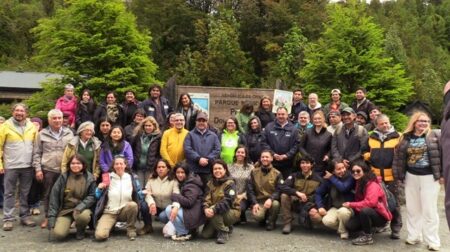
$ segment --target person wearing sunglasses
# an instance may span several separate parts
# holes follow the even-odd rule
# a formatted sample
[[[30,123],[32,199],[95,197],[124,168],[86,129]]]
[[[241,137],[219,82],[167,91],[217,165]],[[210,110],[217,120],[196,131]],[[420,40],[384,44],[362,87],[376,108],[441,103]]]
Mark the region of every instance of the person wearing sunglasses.
[[[346,225],[347,229],[352,232],[362,231],[360,235],[352,241],[352,245],[366,245],[373,244],[374,241],[372,235],[373,227],[384,227],[388,221],[392,220],[392,214],[388,209],[387,198],[381,185],[381,178],[377,177],[366,163],[363,160],[359,159],[351,163],[350,167],[352,175],[356,182],[355,193],[355,201],[351,202],[344,202],[341,206],[351,209],[353,213]]]
[[[437,204],[440,186],[444,182],[442,171],[440,149],[441,149],[440,142],[441,134],[440,130],[432,130],[430,125],[431,121],[429,116],[422,112],[416,112],[411,117],[407,126],[400,139],[395,153],[393,167],[394,179],[403,182],[405,187],[407,235],[406,244],[413,245],[420,243],[423,239],[428,246],[428,250],[435,251],[440,250],[439,225],[439,218]]]

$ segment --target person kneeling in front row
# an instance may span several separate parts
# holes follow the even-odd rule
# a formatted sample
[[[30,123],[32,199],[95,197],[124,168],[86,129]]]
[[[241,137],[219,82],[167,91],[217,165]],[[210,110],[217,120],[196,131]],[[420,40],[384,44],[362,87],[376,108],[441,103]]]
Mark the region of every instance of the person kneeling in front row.
[[[316,210],[314,200],[314,195],[316,190],[322,182],[322,180],[317,173],[313,173],[314,161],[310,155],[303,155],[300,159],[297,165],[299,171],[292,173],[281,186],[281,208],[283,216],[283,220],[284,226],[282,232],[284,234],[289,234],[291,231],[291,225],[293,218],[293,212],[298,213],[299,224],[312,229],[312,220],[318,220],[316,219],[311,219],[309,215],[312,211]],[[319,220],[314,223],[321,222]]]
[[[117,221],[122,221],[127,223],[127,235],[131,241],[136,239],[136,229],[135,225],[138,213],[138,208],[140,197],[138,193],[140,189],[135,177],[131,174],[130,169],[124,156],[116,156],[113,161],[112,166],[112,172],[109,173],[109,186],[105,181],[99,184],[96,193],[97,198],[99,198],[95,212],[95,220],[97,220],[99,216],[101,216],[95,230],[95,239],[100,241],[105,240],[109,237],[111,230]]]
[[[266,225],[266,230],[270,231],[274,229],[280,208],[280,186],[283,182],[282,175],[279,171],[272,166],[273,154],[270,150],[265,150],[261,152],[260,161],[251,172],[249,182],[247,188],[247,196],[252,210],[252,214],[256,221],[263,225]]]
[[[219,244],[224,244],[229,238],[229,234],[231,233],[233,224],[239,221],[240,217],[240,205],[236,195],[236,185],[234,181],[230,176],[227,165],[223,160],[215,160],[212,165],[212,179],[208,182],[204,201],[203,205],[204,213],[207,219],[207,221],[202,231],[202,236],[205,238],[209,238],[213,237],[215,232],[217,232],[217,238],[216,242]]]
[[[84,238],[85,234],[85,230],[91,219],[92,212],[90,209],[95,203],[95,197],[96,179],[91,173],[86,170],[86,162],[81,155],[75,154],[68,160],[66,172],[61,174],[55,183],[50,194],[50,198],[48,216],[48,228],[53,230],[54,237],[58,240],[64,240],[69,234],[71,223],[75,221],[76,231],[76,238],[80,240]]]

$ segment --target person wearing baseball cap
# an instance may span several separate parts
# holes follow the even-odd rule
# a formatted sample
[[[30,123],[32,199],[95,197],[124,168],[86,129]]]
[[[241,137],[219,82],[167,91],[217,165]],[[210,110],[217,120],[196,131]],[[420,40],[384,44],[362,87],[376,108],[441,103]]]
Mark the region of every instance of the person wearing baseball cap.
[[[336,88],[334,90],[333,88],[330,95],[331,99],[330,103],[326,104],[323,108],[324,113],[327,118],[329,117],[329,113],[332,111],[342,111],[346,108],[349,107],[348,104],[345,103],[341,101],[341,99],[342,95],[340,90]]]
[[[349,169],[350,163],[362,157],[362,151],[367,150],[368,135],[367,131],[363,126],[359,125],[355,122],[356,114],[354,110],[350,107],[346,107],[341,111],[343,125],[335,130],[332,140],[332,145],[331,152],[333,161],[343,160],[344,165]]]

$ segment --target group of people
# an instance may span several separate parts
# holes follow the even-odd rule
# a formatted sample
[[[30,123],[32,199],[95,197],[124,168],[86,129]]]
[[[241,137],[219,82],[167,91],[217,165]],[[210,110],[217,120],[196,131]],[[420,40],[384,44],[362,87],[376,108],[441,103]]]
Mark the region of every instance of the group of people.
[[[45,215],[41,228],[50,228],[56,239],[61,240],[68,236],[71,226],[75,226],[77,239],[84,239],[86,227],[94,229],[96,240],[107,240],[114,226],[123,222],[130,240],[153,231],[152,222],[155,218],[165,224],[163,233],[174,240],[189,240],[199,234],[206,238],[216,237],[216,243],[223,244],[228,240],[235,224],[245,224],[249,215],[268,231],[276,229],[278,214],[282,215],[282,234],[290,234],[296,217],[299,225],[309,228],[325,227],[336,230],[341,239],[349,239],[351,234],[358,234],[351,242],[356,245],[372,244],[375,230],[390,225],[392,239],[399,239],[402,226],[399,197],[399,188],[404,186],[406,199],[407,244],[413,245],[424,241],[430,250],[439,250],[440,246],[437,201],[440,185],[443,181],[440,148],[440,130],[431,130],[431,119],[426,113],[418,112],[412,115],[403,134],[396,131],[385,114],[366,98],[366,89],[358,88],[355,93],[355,100],[350,106],[340,101],[341,93],[339,89],[332,89],[329,103],[322,107],[315,93],[310,94],[306,106],[301,89],[293,91],[293,108],[278,107],[272,114],[272,99],[263,96],[257,110],[245,103],[238,114],[226,119],[222,129],[218,130],[208,123],[209,115],[194,105],[188,94],[180,94],[177,108],[173,109],[157,85],[150,87],[148,100],[138,103],[132,90],[125,93],[125,101],[120,105],[114,92],[107,93],[105,104],[96,105],[89,90],[83,90],[79,102],[72,85],[66,85],[64,95],[48,113],[48,127],[42,128],[42,121],[28,119],[26,104],[14,104],[11,117],[0,126],[0,171],[4,178],[3,230],[12,231],[17,189],[19,193],[21,223],[26,226],[35,226],[29,207],[40,203],[41,195],[38,191],[41,186]],[[137,220],[143,220],[143,227],[136,229]]]

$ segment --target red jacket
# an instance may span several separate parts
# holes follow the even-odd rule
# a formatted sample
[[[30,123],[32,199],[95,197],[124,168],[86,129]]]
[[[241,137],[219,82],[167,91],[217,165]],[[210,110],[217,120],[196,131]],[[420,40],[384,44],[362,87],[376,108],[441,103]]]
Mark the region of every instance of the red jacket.
[[[355,196],[355,202],[349,202],[350,207],[356,211],[356,212],[360,212],[363,208],[373,208],[376,212],[382,216],[389,222],[392,218],[392,214],[387,208],[387,202],[386,197],[380,183],[381,179],[379,176],[377,181],[369,181],[366,186],[366,189],[364,195],[357,193]],[[360,183],[361,182],[357,181],[356,186],[356,193],[359,189]]]
[[[69,100],[63,96],[59,98],[56,103],[55,108],[60,110],[64,113],[68,113],[69,115],[69,126],[74,125],[75,121],[77,105],[77,99],[75,96],[70,100]]]

